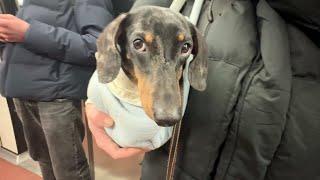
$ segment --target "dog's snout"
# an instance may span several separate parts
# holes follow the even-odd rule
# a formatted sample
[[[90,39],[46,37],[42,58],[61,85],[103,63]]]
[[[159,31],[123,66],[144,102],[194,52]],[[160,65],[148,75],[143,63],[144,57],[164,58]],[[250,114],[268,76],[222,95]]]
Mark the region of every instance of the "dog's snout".
[[[181,113],[180,109],[177,108],[173,109],[168,109],[166,110],[161,108],[156,111],[155,110],[154,116],[155,122],[160,126],[165,126],[163,127],[171,126],[175,125],[181,118]]]

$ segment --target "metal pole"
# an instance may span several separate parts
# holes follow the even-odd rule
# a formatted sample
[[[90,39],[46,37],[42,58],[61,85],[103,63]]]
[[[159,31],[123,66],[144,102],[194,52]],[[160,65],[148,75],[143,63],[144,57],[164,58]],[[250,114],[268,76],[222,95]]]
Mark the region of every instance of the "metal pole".
[[[180,12],[180,11],[185,3],[186,3],[186,0],[173,0],[172,4],[170,5],[170,9],[176,12]]]
[[[202,7],[202,6],[204,2],[204,0],[195,0],[190,16],[190,22],[194,24],[194,25],[198,25],[197,24],[199,17]]]

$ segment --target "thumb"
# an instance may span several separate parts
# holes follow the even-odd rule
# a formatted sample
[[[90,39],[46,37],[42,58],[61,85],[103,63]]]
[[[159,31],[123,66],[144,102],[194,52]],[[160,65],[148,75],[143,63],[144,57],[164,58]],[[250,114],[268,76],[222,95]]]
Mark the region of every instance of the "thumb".
[[[108,115],[107,114],[104,120],[104,125],[102,126],[107,127],[112,127],[114,124],[114,122],[112,118]]]
[[[93,125],[100,128],[106,127],[110,127],[113,126],[113,121],[111,117],[107,114],[103,112],[98,110],[93,104],[89,103],[87,104],[86,105],[86,114],[88,118],[88,121]]]

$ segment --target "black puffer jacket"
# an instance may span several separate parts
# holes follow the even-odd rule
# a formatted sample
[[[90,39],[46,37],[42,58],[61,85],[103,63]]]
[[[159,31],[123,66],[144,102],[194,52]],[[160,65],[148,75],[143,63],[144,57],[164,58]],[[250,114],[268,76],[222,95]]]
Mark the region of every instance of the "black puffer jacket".
[[[208,62],[209,68],[208,86],[205,92],[191,91],[187,109],[184,117],[179,151],[175,176],[175,180],[204,180],[208,179],[225,180],[314,180],[320,179],[320,116],[320,43],[319,39],[320,29],[320,4],[318,0],[283,0],[271,1],[261,0],[257,1],[243,0],[207,0],[203,8],[198,26],[205,36],[210,49]],[[165,172],[168,155],[168,146],[147,153],[143,162],[142,175],[142,180],[165,180]],[[134,7],[149,4],[165,6],[170,5],[170,0],[138,0]],[[189,0],[187,5],[184,9],[184,14],[188,14],[193,1]]]
[[[12,97],[31,100],[46,101],[58,98],[76,99],[85,98],[88,81],[95,67],[95,61],[94,54],[96,50],[96,40],[99,34],[103,29],[113,18],[117,11],[122,11],[129,8],[132,1],[127,2],[126,6],[121,8],[113,5],[111,0],[25,0],[22,8],[18,11],[17,16],[27,21],[31,25],[25,36],[25,42],[21,43],[8,43],[3,50],[0,66],[0,91],[3,96]]]

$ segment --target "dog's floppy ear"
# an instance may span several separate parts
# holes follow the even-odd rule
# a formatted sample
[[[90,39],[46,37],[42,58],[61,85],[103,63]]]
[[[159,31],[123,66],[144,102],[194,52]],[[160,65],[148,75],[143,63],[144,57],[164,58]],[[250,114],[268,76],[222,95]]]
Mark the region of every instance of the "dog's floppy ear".
[[[208,67],[207,63],[208,59],[208,54],[207,45],[202,35],[199,31],[193,24],[189,23],[190,30],[192,35],[193,42],[193,46],[192,53],[194,55],[194,59],[191,62],[189,66],[189,74],[188,72],[189,81],[192,87],[197,90],[202,91],[206,89],[207,82]]]
[[[97,40],[97,50],[96,54],[97,66],[98,80],[102,83],[106,83],[110,82],[115,79],[119,72],[121,65],[121,58],[120,51],[118,48],[118,40],[120,35],[123,30],[122,25],[127,16],[126,12],[125,14],[120,15],[109,24],[100,35]]]

